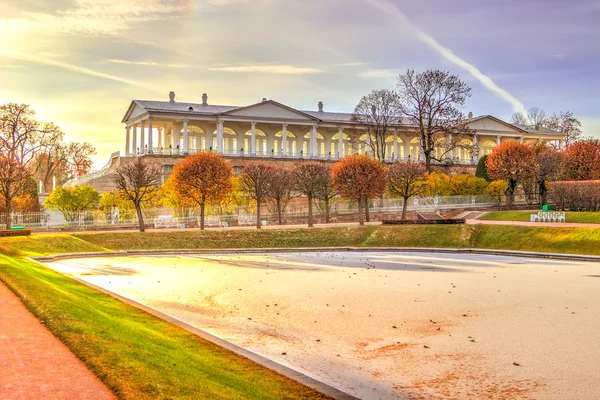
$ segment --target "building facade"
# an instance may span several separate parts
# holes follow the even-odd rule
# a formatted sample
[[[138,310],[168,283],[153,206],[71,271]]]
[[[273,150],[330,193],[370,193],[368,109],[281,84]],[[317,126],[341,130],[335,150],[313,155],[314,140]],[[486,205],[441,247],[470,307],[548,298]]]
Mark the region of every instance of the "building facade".
[[[207,150],[223,154],[233,165],[237,173],[249,159],[271,159],[283,162],[295,162],[306,159],[334,161],[352,154],[372,153],[371,141],[375,139],[367,134],[366,128],[354,122],[351,113],[326,112],[323,103],[319,102],[317,111],[298,110],[272,100],[264,99],[258,103],[246,106],[209,105],[207,95],[203,94],[201,104],[175,101],[175,92],[170,92],[168,101],[133,100],[122,120],[125,125],[125,154],[114,153],[105,171],[136,157],[149,157],[162,164],[165,177],[169,174],[176,162],[186,155]],[[546,129],[511,124],[489,115],[474,117],[470,116],[468,125],[474,134],[464,144],[444,156],[443,165],[476,165],[480,157],[491,152],[495,146],[506,140],[554,142],[561,147],[563,138],[560,133]],[[423,159],[417,128],[405,120],[390,128],[384,147],[384,160],[388,162],[414,161]],[[103,176],[102,170],[81,179],[71,184],[94,184],[93,180]],[[110,183],[105,179],[104,189],[109,189]],[[439,154],[446,153],[440,142]]]

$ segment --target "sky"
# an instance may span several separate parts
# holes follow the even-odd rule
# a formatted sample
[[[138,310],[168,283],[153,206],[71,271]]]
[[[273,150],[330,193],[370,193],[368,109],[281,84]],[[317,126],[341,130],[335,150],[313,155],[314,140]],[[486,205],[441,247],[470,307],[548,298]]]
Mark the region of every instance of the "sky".
[[[551,112],[571,110],[583,123],[584,135],[600,137],[600,0],[418,0],[184,0],[0,0],[0,103],[13,102],[30,104],[41,120],[54,122],[64,130],[67,141],[91,141],[98,149],[94,167],[102,168],[113,151],[124,150],[125,130],[121,120],[132,99],[167,100],[169,91],[174,90],[178,101],[201,102],[202,93],[207,93],[211,104],[248,105],[269,98],[299,109],[316,110],[318,101],[324,101],[326,111],[351,112],[362,96],[374,89],[395,89],[399,74],[408,70],[442,69],[458,75],[473,89],[465,111],[476,115],[491,114],[507,121],[513,112],[536,106]]]

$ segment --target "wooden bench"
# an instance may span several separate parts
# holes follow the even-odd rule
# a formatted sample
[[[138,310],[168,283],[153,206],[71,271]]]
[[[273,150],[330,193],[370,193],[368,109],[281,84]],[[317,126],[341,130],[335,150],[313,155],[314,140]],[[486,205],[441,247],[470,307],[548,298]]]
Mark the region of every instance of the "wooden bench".
[[[11,225],[11,230],[16,231],[20,231],[25,230],[25,226],[21,225],[13,225],[12,227]]]
[[[544,211],[540,211],[542,212],[538,212],[537,219],[538,222],[566,222],[566,212]]]
[[[176,228],[180,225],[179,224],[178,218],[170,216],[160,216],[154,219],[154,226],[156,229],[161,228]]]

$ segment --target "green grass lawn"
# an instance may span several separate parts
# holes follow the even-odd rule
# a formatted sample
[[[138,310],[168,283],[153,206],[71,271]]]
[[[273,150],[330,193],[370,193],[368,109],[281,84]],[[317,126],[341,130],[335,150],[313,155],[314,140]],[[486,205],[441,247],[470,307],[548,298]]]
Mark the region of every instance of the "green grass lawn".
[[[497,211],[495,212],[490,212],[482,216],[480,219],[485,220],[512,221],[530,221],[530,214],[537,214],[537,211]],[[600,212],[566,212],[566,221],[576,223],[596,223],[600,224]]]
[[[59,253],[135,249],[174,249],[320,247],[430,247],[498,249],[600,255],[600,229],[497,225],[403,225],[306,229],[206,231],[192,230],[164,232],[130,232],[55,234],[40,234],[27,237],[0,238],[0,279],[19,295],[28,308],[122,399],[248,398],[269,399],[323,398],[320,394],[204,340],[184,330],[152,316],[54,271],[21,257]]]

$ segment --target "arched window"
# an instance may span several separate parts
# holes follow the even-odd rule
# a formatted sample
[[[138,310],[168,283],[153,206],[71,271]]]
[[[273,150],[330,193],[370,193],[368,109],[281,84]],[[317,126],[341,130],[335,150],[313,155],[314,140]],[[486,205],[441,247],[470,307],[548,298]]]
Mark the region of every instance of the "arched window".
[[[481,156],[490,154],[496,146],[497,145],[496,141],[490,140],[484,140],[481,144]]]
[[[342,136],[342,153],[338,155],[339,151],[339,133],[337,133],[332,137],[331,146],[331,154],[337,158],[341,158],[352,154],[352,147],[351,138],[347,134],[343,133]]]
[[[297,149],[297,138],[295,134],[289,130],[286,130],[286,155],[291,156],[295,156]],[[283,147],[283,143],[282,139],[283,135],[283,131],[280,131],[275,134],[274,143],[274,152],[278,155],[282,154]]]
[[[238,143],[237,134],[233,129],[227,127],[223,127],[223,148],[224,154],[235,154],[239,151],[238,147]]]
[[[462,163],[469,163],[472,161],[473,147],[473,142],[471,139],[465,138],[458,143],[458,147],[456,147],[455,152],[455,156],[458,161]]]
[[[256,150],[255,148],[256,155],[267,155],[267,136],[265,132],[259,129],[255,129],[256,141]],[[252,153],[251,138],[252,134],[251,129],[245,133],[244,144],[244,153]]]
[[[370,135],[370,141],[368,144],[367,139],[367,134],[364,134],[359,137],[358,150],[359,154],[366,154],[373,155],[373,144],[375,141],[375,137],[372,135]]]
[[[434,152],[435,158],[439,159],[440,160],[445,159],[452,158],[451,152],[447,152],[446,145],[446,139],[444,138],[439,138],[435,141]]]
[[[194,125],[188,125],[188,147],[190,153],[195,153],[205,148],[204,145],[206,138],[206,134],[204,130],[198,126]],[[184,147],[183,143],[184,139],[183,129],[181,129],[179,137],[179,147],[182,151]]]
[[[420,137],[416,136],[410,140],[409,147],[409,153],[408,155],[412,161],[417,161],[419,160],[420,150]]]
[[[394,160],[395,159],[404,159],[405,155],[404,145],[404,141],[398,135],[396,139],[397,147],[397,154],[394,153],[394,137],[395,136],[391,135],[386,138],[386,154],[385,152],[386,159]]]
[[[317,141],[316,154],[317,156],[321,156],[325,155],[325,140],[323,135],[317,131],[316,134]],[[311,133],[310,131],[304,135],[303,146],[303,153],[305,157],[309,154],[310,145],[309,147]]]

